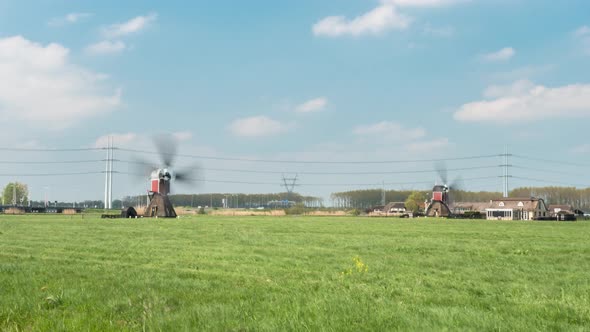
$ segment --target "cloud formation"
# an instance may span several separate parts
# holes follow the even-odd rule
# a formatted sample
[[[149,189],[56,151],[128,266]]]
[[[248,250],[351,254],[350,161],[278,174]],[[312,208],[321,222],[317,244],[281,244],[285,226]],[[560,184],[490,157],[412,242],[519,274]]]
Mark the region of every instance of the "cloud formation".
[[[319,97],[319,98],[312,99],[296,107],[295,111],[299,113],[307,113],[318,112],[324,110],[328,104],[328,102],[327,98],[323,97]]]
[[[146,28],[155,21],[157,20],[157,13],[152,13],[147,15],[142,16],[138,16],[129,20],[125,22],[111,25],[103,30],[103,35],[108,38],[113,38],[125,36],[138,33]]]
[[[87,13],[73,12],[75,13],[70,13],[66,15],[63,17],[59,17],[51,19],[48,23],[49,26],[54,26],[54,27],[77,23],[87,18],[92,16],[92,14],[91,13]]]
[[[383,4],[364,14],[352,19],[348,19],[343,16],[330,16],[325,18],[313,25],[313,33],[317,36],[336,37],[345,35],[358,36],[370,34],[378,34],[391,29],[403,30],[409,26],[412,20],[408,17],[397,12],[396,8],[392,5],[388,4]]]
[[[466,2],[470,0],[383,0],[382,3],[387,3],[401,7],[437,7],[454,4],[456,3]]]
[[[382,147],[394,145],[398,151],[403,151],[413,153],[422,153],[429,152],[446,148],[449,144],[448,138],[437,138],[431,139],[427,138],[427,134],[426,130],[420,127],[412,128],[407,128],[400,123],[389,121],[381,121],[381,122],[365,125],[360,125],[353,129],[353,133],[363,145],[369,144]]]
[[[457,3],[471,1],[469,0],[381,0],[380,5],[365,13],[354,18],[350,19],[343,16],[329,16],[322,19],[313,25],[312,30],[315,36],[330,37],[350,36],[377,35],[383,33],[389,30],[405,30],[411,25],[414,19],[406,14],[399,12],[398,8],[418,7],[423,8],[440,7]],[[444,31],[429,31],[432,33],[441,33],[447,36],[451,33],[448,29]]]
[[[87,46],[85,49],[86,53],[93,55],[103,55],[114,54],[119,53],[123,51],[127,48],[125,43],[121,41],[114,41],[106,40]]]
[[[524,121],[530,122],[553,118],[563,118],[590,117],[590,84],[576,84],[553,88],[533,84],[527,81],[518,81],[509,86],[503,87],[489,87],[484,94],[490,99],[463,104],[453,115],[456,120],[464,122],[481,122],[511,124],[517,125]]]
[[[507,47],[497,51],[482,55],[482,60],[483,60],[487,62],[500,62],[510,60],[516,53],[516,51],[511,47]]]
[[[71,63],[68,56],[69,50],[61,45],[52,43],[45,46],[28,40],[19,35],[0,39],[0,106],[0,116],[14,120],[26,120],[30,124],[42,125],[51,129],[60,129],[68,127],[82,120],[111,112],[119,106],[121,91],[107,86],[107,77]]]
[[[288,130],[289,126],[265,116],[255,116],[253,117],[243,118],[234,120],[229,126],[228,128],[234,136],[243,137],[258,137],[273,136],[284,132]]]

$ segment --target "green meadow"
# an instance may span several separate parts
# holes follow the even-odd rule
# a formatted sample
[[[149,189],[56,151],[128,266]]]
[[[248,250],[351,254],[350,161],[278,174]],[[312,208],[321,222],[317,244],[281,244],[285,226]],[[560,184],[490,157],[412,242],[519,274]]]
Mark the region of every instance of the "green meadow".
[[[578,331],[590,330],[590,222],[511,222],[387,219],[359,217],[226,217],[198,216],[173,219],[102,220],[96,216],[0,216],[0,331],[119,331],[123,330],[178,331],[212,330],[217,331],[293,331],[483,330],[514,331],[547,330]]]

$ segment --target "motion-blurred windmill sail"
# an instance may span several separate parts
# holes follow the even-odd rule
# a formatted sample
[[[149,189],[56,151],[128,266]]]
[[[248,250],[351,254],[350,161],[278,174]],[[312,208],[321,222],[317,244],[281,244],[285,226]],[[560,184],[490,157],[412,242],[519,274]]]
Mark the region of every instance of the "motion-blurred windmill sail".
[[[159,166],[155,167],[149,166],[150,164],[146,162],[138,162],[139,174],[145,174],[147,170],[150,181],[150,189],[148,193],[150,201],[143,216],[150,217],[176,217],[177,215],[171,202],[168,196],[171,192],[171,186],[172,182],[181,183],[193,183],[194,179],[191,175],[196,171],[196,167],[188,170],[175,172],[173,169],[174,161],[177,154],[178,141],[171,135],[161,135],[154,138],[154,142],[159,156],[160,161]]]

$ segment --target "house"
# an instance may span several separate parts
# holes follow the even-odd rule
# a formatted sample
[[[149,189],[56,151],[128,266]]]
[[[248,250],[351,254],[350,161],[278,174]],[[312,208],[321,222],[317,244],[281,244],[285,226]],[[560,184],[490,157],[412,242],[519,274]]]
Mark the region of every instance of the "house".
[[[391,202],[384,206],[378,206],[368,209],[369,216],[409,216],[409,214],[405,207],[405,203],[401,202]]]
[[[577,218],[577,216],[583,216],[584,212],[578,209],[576,209],[570,205],[549,205],[548,208],[551,218],[553,219],[565,221],[575,221]]]
[[[543,199],[532,197],[527,198],[504,198],[493,200],[490,203],[488,208],[486,208],[486,216],[488,220],[533,220],[546,219],[550,217],[549,211]]]
[[[487,207],[488,208],[490,208],[491,204],[491,202],[454,202],[452,205],[452,210],[454,214],[463,214],[466,212],[479,212],[485,215]]]
[[[404,202],[392,202],[388,204],[383,208],[383,212],[387,214],[402,214],[407,212]]]

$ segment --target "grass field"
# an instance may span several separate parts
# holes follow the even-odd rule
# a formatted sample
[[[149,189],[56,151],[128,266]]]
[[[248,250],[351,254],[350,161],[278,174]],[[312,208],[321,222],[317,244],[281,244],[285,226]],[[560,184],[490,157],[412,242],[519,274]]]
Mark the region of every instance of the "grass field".
[[[169,220],[107,220],[86,216],[0,216],[0,331],[43,330],[163,330],[172,331],[195,330],[236,331],[322,330],[341,331],[378,330],[590,330],[590,223],[455,221],[416,220],[340,217],[219,217],[203,216]]]

